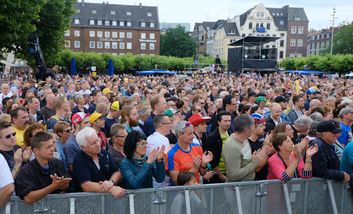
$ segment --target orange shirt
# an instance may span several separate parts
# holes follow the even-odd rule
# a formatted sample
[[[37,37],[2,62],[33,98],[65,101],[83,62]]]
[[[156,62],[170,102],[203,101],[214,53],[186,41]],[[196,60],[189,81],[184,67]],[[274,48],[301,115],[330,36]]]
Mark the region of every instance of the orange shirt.
[[[197,144],[191,144],[190,147],[189,151],[185,151],[180,148],[178,144],[177,144],[168,152],[165,167],[166,165],[166,170],[183,171],[188,171],[192,168],[193,164],[193,158],[198,156],[202,158],[203,151],[201,146]],[[200,183],[200,173],[196,171],[195,176],[195,177],[198,183]]]

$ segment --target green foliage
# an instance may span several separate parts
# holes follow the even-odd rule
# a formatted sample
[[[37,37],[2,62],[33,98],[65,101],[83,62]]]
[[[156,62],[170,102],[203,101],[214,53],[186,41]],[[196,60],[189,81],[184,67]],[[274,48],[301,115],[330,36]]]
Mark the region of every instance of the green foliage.
[[[16,54],[28,60],[30,64],[34,61],[28,52],[28,39],[32,34],[36,33],[39,38],[42,51],[45,59],[48,64],[52,64],[58,52],[63,49],[64,35],[64,31],[69,28],[71,17],[75,13],[74,6],[76,0],[4,0],[1,1],[0,14],[0,46],[4,52],[15,51]]]
[[[185,32],[185,28],[181,26],[177,26],[179,27],[172,29],[168,29],[164,35],[161,35],[160,42],[160,54],[163,55],[167,56],[184,57],[190,57],[195,55],[196,51],[196,44],[194,40]]]
[[[111,58],[113,62],[115,73],[124,73],[136,70],[162,69],[175,70],[184,70],[184,67],[188,65],[193,64],[193,57],[182,58],[166,56],[146,55],[133,55],[129,54],[125,55],[120,55],[102,54],[90,52],[89,53],[75,52],[70,51],[72,50],[65,49],[57,54],[54,63],[59,65],[65,67],[69,68],[70,64],[72,58],[76,58],[77,68],[83,70],[87,70],[90,66],[95,65],[97,69],[97,72],[104,73],[107,69],[108,60]],[[201,56],[199,59],[200,63],[206,65],[214,63],[214,57],[205,57]]]
[[[280,66],[285,68],[287,70],[301,70],[305,68],[303,67],[308,67],[310,70],[329,71],[341,73],[345,73],[349,72],[353,70],[353,55],[325,55],[321,56],[311,56],[304,58],[288,58],[283,60],[280,64]]]
[[[27,45],[28,38],[32,33],[36,31],[36,22],[40,20],[39,13],[46,2],[46,0],[7,0],[2,0],[0,10],[0,46],[4,52],[8,52],[12,51],[19,52],[23,47]]]
[[[345,25],[341,26],[338,32],[334,34],[333,50],[333,54],[353,54],[353,25],[349,24],[350,25]]]

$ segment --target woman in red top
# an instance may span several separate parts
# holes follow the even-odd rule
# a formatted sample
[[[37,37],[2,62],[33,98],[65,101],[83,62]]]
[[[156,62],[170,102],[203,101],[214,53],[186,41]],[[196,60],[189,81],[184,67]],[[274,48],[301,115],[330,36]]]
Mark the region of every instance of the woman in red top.
[[[312,174],[312,162],[311,158],[318,150],[317,145],[309,147],[306,151],[306,157],[305,164],[302,155],[302,154],[307,145],[307,141],[303,141],[295,146],[289,137],[288,137],[286,133],[279,133],[273,138],[272,143],[274,148],[277,152],[269,158],[268,163],[268,174],[267,179],[278,179],[288,181],[293,178],[311,178]]]

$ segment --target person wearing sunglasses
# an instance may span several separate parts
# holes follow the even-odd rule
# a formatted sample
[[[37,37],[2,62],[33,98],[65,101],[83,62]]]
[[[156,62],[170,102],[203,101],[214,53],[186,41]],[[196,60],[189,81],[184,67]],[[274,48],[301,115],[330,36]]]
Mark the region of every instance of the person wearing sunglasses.
[[[11,125],[11,123],[5,122],[0,122],[0,153],[4,156],[11,171],[13,178],[17,178],[16,177],[19,171],[23,164],[29,160],[32,154],[30,147],[28,147],[25,149],[19,148],[16,144],[16,133]]]
[[[56,123],[54,127],[54,132],[58,137],[55,143],[56,151],[59,156],[58,155],[58,159],[62,160],[65,164],[66,162],[66,157],[64,151],[64,146],[66,142],[72,134],[71,124],[65,121],[60,121]],[[64,164],[64,167],[67,172],[67,166],[68,165]]]

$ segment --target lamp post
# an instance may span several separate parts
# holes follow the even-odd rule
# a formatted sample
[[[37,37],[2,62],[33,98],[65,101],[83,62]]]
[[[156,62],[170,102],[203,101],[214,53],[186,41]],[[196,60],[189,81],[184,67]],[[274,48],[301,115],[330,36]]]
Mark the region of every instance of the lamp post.
[[[334,27],[335,17],[336,9],[334,8],[333,7],[333,11],[332,18],[333,16],[332,21],[331,38],[330,51],[330,55],[334,54],[333,53],[333,47],[334,31]]]

